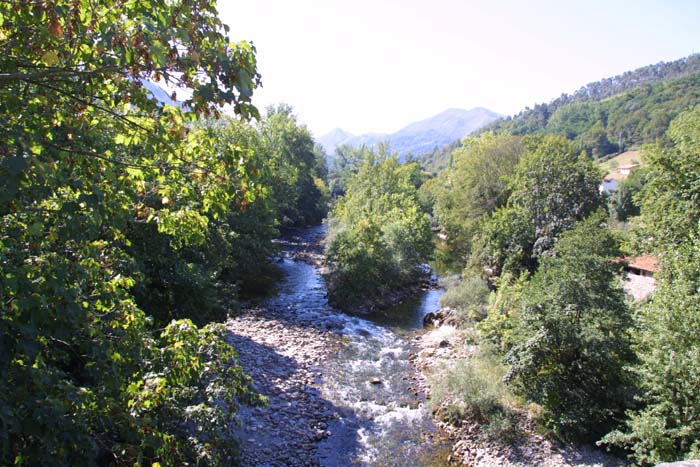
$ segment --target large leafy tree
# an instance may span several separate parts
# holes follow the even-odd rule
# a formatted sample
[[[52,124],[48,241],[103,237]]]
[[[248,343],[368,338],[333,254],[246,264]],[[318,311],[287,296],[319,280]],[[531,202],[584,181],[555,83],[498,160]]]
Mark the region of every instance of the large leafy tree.
[[[585,154],[579,154],[571,142],[560,136],[532,136],[525,139],[526,152],[518,164],[510,184],[511,193],[507,205],[496,210],[483,226],[474,260],[492,274],[499,275],[505,268],[515,271],[526,269],[534,272],[539,258],[551,254],[555,240],[578,221],[582,220],[601,206],[602,200],[598,187],[601,177],[600,171]]]
[[[329,220],[330,227],[327,242],[327,254],[330,267],[329,282],[331,299],[339,306],[348,307],[363,301],[381,302],[382,296],[397,288],[405,287],[415,280],[418,272],[416,266],[425,260],[431,249],[431,231],[427,216],[419,204],[415,182],[421,170],[416,163],[401,165],[396,156],[368,151],[357,174],[350,178],[346,194],[336,202]]]
[[[0,460],[3,465],[170,464],[231,464],[236,445],[224,439],[236,403],[250,398],[247,379],[235,364],[233,351],[223,340],[216,325],[199,330],[188,320],[172,322],[160,333],[151,331],[151,319],[138,305],[132,292],[144,269],[132,254],[148,236],[162,236],[155,242],[169,252],[201,246],[210,238],[212,220],[223,219],[231,203],[245,204],[254,198],[253,170],[246,150],[232,144],[217,152],[212,128],[192,125],[197,116],[218,114],[220,104],[229,104],[243,117],[257,114],[249,99],[258,82],[254,49],[247,43],[231,44],[210,0],[141,1],[58,0],[42,2],[0,2],[0,191]],[[191,89],[183,108],[157,103],[143,85],[149,79]]]
[[[343,145],[336,148],[329,167],[329,188],[331,196],[336,198],[345,194],[347,188],[347,184],[350,178],[357,173],[366,155],[371,149],[363,145],[357,148],[349,145]]]
[[[326,174],[326,164],[325,157],[316,146],[306,126],[299,124],[290,106],[282,104],[268,109],[267,115],[261,124],[260,133],[268,152],[271,181],[271,195],[282,227],[296,227],[319,224],[327,212],[328,191],[324,178]]]
[[[476,233],[482,219],[506,203],[510,193],[508,178],[513,175],[514,169],[525,149],[519,137],[487,133],[478,138],[468,138],[464,140],[463,146],[455,150],[452,155],[454,162],[452,167],[442,172],[432,184],[435,200],[434,211],[440,225],[447,234],[447,241],[450,248],[457,256],[464,258],[471,253],[472,238]]]
[[[645,154],[647,183],[641,191],[642,214],[646,228],[647,238],[651,239],[650,247],[656,250],[670,249],[686,240],[688,233],[696,230],[700,217],[700,204],[697,200],[700,196],[700,106],[683,113],[671,123],[668,136],[673,143],[672,147],[664,148],[657,146],[648,149]]]
[[[511,381],[527,398],[540,404],[545,410],[545,418],[550,426],[562,435],[597,439],[620,418],[631,398],[629,376],[624,367],[631,361],[630,338],[631,316],[624,299],[624,294],[615,273],[613,258],[618,255],[617,243],[601,222],[602,216],[593,215],[562,235],[554,244],[554,254],[542,258],[540,266],[530,282],[523,287],[513,332],[506,334],[510,349],[505,359],[510,366]]]

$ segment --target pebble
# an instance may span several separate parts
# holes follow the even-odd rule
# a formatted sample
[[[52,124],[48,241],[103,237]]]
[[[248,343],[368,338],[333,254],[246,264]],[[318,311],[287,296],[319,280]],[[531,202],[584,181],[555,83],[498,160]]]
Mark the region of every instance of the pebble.
[[[320,466],[315,452],[317,443],[329,436],[328,422],[337,416],[333,406],[321,396],[317,382],[322,375],[313,366],[315,362],[329,357],[339,345],[337,336],[307,323],[301,324],[291,322],[279,310],[258,308],[250,308],[225,323],[230,332],[229,341],[236,349],[239,355],[239,361],[245,372],[254,380],[257,391],[269,398],[269,406],[262,408],[240,407],[238,414],[241,425],[234,434],[241,440],[242,463],[247,466],[282,465],[289,467]]]

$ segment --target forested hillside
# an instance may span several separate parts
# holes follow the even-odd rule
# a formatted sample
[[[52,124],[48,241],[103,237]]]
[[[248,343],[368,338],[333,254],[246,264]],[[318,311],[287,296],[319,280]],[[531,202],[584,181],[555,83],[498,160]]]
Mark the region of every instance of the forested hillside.
[[[563,94],[549,103],[538,104],[515,115],[496,120],[480,128],[475,135],[491,132],[519,135],[536,134],[547,134],[562,135],[575,142],[577,148],[597,158],[624,151],[630,148],[658,141],[668,144],[665,135],[671,120],[681,112],[691,106],[700,104],[700,53],[672,62],[662,62],[588,84],[572,94]],[[421,155],[415,158],[428,171],[435,174],[451,164],[453,151],[460,146],[458,141]]]
[[[576,142],[578,147],[597,157],[616,152],[620,152],[630,147],[663,139],[670,121],[683,110],[700,102],[700,55],[693,55],[676,61],[652,65],[589,84],[570,95],[565,94],[547,104],[540,104],[531,109],[527,108],[516,116],[498,120],[480,130],[520,134],[542,133],[563,135]]]

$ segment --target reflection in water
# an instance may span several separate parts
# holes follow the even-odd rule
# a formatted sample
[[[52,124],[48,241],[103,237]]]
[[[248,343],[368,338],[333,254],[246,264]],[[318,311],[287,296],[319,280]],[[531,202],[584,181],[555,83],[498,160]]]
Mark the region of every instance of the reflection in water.
[[[318,453],[322,463],[325,467],[346,466],[382,466],[421,467],[444,465],[438,458],[447,451],[445,446],[431,439],[436,430],[420,396],[415,389],[414,372],[409,361],[410,343],[406,335],[421,328],[424,315],[439,308],[439,298],[443,291],[435,290],[427,291],[386,313],[360,317],[347,315],[331,308],[327,301],[325,284],[315,268],[307,264],[284,259],[280,265],[286,275],[279,292],[271,302],[289,312],[290,320],[320,324],[344,336],[345,344],[333,359],[321,365],[318,370],[322,377],[322,396],[345,410],[342,417],[330,425],[331,436],[320,443]]]

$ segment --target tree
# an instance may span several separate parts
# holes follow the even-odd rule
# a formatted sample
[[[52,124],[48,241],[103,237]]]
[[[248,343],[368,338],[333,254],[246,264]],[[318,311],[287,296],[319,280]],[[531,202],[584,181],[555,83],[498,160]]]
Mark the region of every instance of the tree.
[[[478,246],[475,250],[475,260],[492,275],[500,275],[505,269],[517,273],[523,270],[535,271],[539,258],[551,253],[554,242],[565,231],[600,207],[602,202],[598,187],[601,176],[598,167],[583,154],[578,155],[570,141],[558,136],[536,136],[525,139],[527,150],[515,169],[515,174],[510,183],[511,194],[507,205],[496,210],[489,219],[485,220],[477,240]]]
[[[639,198],[642,202],[642,217],[647,238],[652,238],[650,247],[661,257],[663,268],[657,278],[658,288],[650,300],[643,305],[637,317],[638,322],[634,345],[640,361],[634,368],[640,388],[639,407],[629,412],[626,429],[610,433],[603,442],[630,448],[634,457],[641,465],[650,465],[662,462],[697,458],[700,454],[700,374],[697,363],[700,356],[700,294],[697,289],[700,278],[700,212],[697,201],[700,190],[699,136],[700,124],[700,108],[695,108],[682,114],[671,123],[668,135],[674,146],[666,149],[657,148],[648,154],[648,178]]]
[[[223,103],[245,118],[257,114],[249,99],[259,82],[253,46],[246,43],[231,44],[210,0],[141,1],[105,0],[100,2],[57,0],[50,2],[0,2],[0,179],[0,304],[0,465],[186,464],[231,465],[236,443],[224,442],[238,403],[259,400],[250,393],[250,382],[235,362],[233,349],[225,342],[221,325],[199,329],[187,318],[153,329],[153,318],[140,309],[135,288],[149,271],[132,255],[150,240],[160,248],[151,252],[175,254],[183,268],[178,278],[198,279],[209,270],[190,272],[189,254],[201,253],[211,234],[212,221],[225,217],[230,201],[250,202],[258,192],[249,154],[232,146],[217,153],[212,128],[193,124],[203,115],[217,115]],[[157,102],[142,84],[148,79],[191,88],[192,94],[180,107]]]
[[[562,436],[596,440],[618,422],[629,405],[631,381],[624,367],[632,361],[630,338],[631,316],[624,299],[624,294],[616,276],[616,266],[611,260],[618,255],[617,243],[605,226],[601,225],[602,215],[593,215],[562,235],[555,243],[553,254],[542,258],[538,270],[523,289],[513,334],[510,338],[514,343],[504,359],[511,367],[509,375],[512,383],[524,396],[542,406],[547,424]]]
[[[324,180],[327,170],[324,156],[315,146],[314,141],[306,127],[299,124],[290,106],[282,104],[276,107],[270,107],[265,118],[260,124],[260,132],[269,153],[269,164],[272,180],[270,185],[272,198],[282,227],[296,227],[319,224],[328,211],[328,189]]]
[[[658,288],[649,302],[644,305],[637,317],[635,348],[640,360],[634,370],[640,389],[639,400],[641,407],[629,412],[626,430],[613,432],[604,439],[604,443],[626,447],[632,451],[632,456],[640,465],[655,465],[659,463],[698,458],[700,453],[700,369],[697,364],[700,358],[700,294],[697,286],[700,281],[700,238],[696,231],[686,242],[673,248],[664,259],[664,267],[658,279]]]
[[[510,193],[508,179],[513,173],[514,168],[524,151],[520,137],[487,133],[478,138],[466,138],[462,146],[453,152],[454,165],[440,174],[432,185],[435,199],[434,211],[439,224],[446,234],[448,244],[454,254],[464,260],[472,251],[472,239],[481,220],[506,202]]]
[[[700,106],[683,113],[671,123],[668,135],[673,144],[671,148],[653,147],[646,152],[647,183],[640,194],[641,210],[646,227],[646,237],[652,239],[650,248],[660,250],[670,250],[685,240],[689,232],[694,231],[700,220],[700,204],[697,200],[700,196],[700,135]]]
[[[618,187],[611,195],[609,199],[609,206],[611,213],[619,221],[625,222],[631,217],[640,215],[640,204],[638,198],[638,193],[640,193],[646,182],[646,168],[641,168],[632,172],[626,179],[622,180]]]
[[[329,170],[329,184],[331,196],[336,198],[345,194],[347,188],[347,184],[350,178],[355,175],[370,149],[363,145],[357,148],[347,145],[343,145],[336,148]]]
[[[329,277],[329,295],[334,304],[343,307],[355,305],[366,299],[373,303],[381,301],[383,295],[396,289],[408,286],[416,279],[418,273],[417,266],[426,259],[432,247],[432,235],[427,217],[418,203],[414,177],[420,170],[416,163],[400,166],[397,156],[369,151],[357,174],[349,180],[346,194],[336,202],[329,220],[329,231],[327,239],[327,255],[330,268]]]

